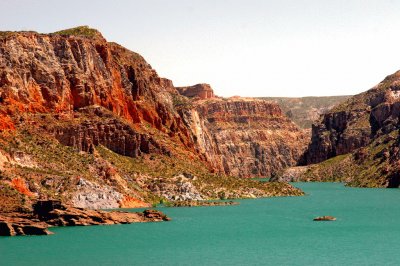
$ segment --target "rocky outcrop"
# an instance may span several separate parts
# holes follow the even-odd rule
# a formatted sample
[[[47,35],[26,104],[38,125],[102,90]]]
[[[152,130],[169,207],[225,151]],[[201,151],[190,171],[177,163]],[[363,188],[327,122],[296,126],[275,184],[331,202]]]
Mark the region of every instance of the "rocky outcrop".
[[[335,109],[328,113],[322,116],[322,120],[318,123],[313,125],[311,143],[309,146],[304,158],[306,164],[313,163],[317,163],[332,157],[348,153],[356,149],[364,146],[370,143],[371,139],[371,128],[368,120],[370,109],[368,106],[366,110],[344,111],[335,112]]]
[[[211,206],[226,206],[239,205],[239,202],[229,201],[194,201],[187,200],[183,201],[175,201],[165,205],[168,207],[192,207]]]
[[[276,182],[274,181],[281,182],[292,182],[307,181],[302,178],[309,168],[308,166],[298,166],[296,167],[291,167],[284,169],[280,172],[276,173],[273,177],[271,177],[269,181],[272,182]]]
[[[169,221],[170,219],[160,211],[154,210],[146,210],[141,213],[123,212],[119,211],[109,212],[70,207],[62,204],[58,201],[39,201],[34,204],[32,213],[9,213],[0,215],[0,235],[4,236],[27,235],[46,235],[51,234],[47,227],[58,226],[75,226],[98,225],[125,224],[139,222],[148,222]]]
[[[37,219],[32,219],[29,215],[25,215],[25,217],[18,213],[18,217],[0,216],[0,236],[5,236],[28,235],[48,235],[52,234],[48,229],[48,225],[44,222],[42,222]]]
[[[320,216],[315,218],[314,217],[313,221],[335,221],[336,219],[335,217],[331,216]]]
[[[191,98],[208,99],[213,98],[215,97],[214,92],[210,85],[208,84],[196,84],[196,85],[184,87],[176,87],[177,91],[182,95]]]
[[[78,182],[76,192],[72,196],[71,202],[74,206],[79,208],[100,209],[111,209],[120,207],[120,203],[123,198],[123,195],[114,189],[108,186],[102,186],[93,183],[81,177]]]
[[[204,200],[202,195],[193,184],[191,180],[198,178],[188,174],[181,174],[179,175],[167,180],[163,179],[156,179],[149,185],[148,189],[160,196],[170,201],[195,201]]]
[[[235,97],[228,99],[219,99],[196,102],[196,109],[199,118],[192,119],[196,125],[192,126],[198,145],[210,162],[224,173],[230,175],[244,177],[269,177],[273,173],[289,166],[295,165],[307,145],[307,135],[302,131],[285,116],[277,104],[262,100]],[[207,143],[213,143],[212,147]]]

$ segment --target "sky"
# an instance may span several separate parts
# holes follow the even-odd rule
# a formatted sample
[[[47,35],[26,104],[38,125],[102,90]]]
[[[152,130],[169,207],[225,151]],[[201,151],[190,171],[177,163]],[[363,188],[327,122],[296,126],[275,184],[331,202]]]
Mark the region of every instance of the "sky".
[[[82,25],[88,25],[101,31],[107,40],[116,42],[142,55],[161,76],[171,79],[176,87],[201,83],[208,83],[213,87],[216,94],[222,96],[283,96],[287,97],[310,96],[345,95],[360,93],[374,86],[386,76],[400,69],[400,1],[394,0],[192,0],[141,0],[97,1],[71,0],[67,1],[47,0],[0,0],[0,30],[31,30],[46,33]]]

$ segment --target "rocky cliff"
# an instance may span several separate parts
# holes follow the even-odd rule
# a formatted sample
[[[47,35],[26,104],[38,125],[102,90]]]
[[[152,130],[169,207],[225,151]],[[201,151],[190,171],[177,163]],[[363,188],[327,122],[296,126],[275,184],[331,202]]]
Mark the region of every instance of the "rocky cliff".
[[[399,81],[400,71],[388,77],[372,89],[351,98],[345,102],[335,107],[330,111],[323,115],[317,123],[313,125],[312,132],[312,141],[305,156],[306,163],[316,163],[338,155],[346,154],[353,151],[358,148],[368,145],[373,139],[397,129],[399,110],[399,96],[400,90]]]
[[[215,97],[214,92],[210,85],[208,84],[197,84],[193,86],[181,87],[176,87],[176,88],[181,95],[191,98],[207,99]]]
[[[194,127],[195,134],[198,145],[203,151],[208,160],[213,162],[215,167],[222,170],[224,174],[243,177],[269,177],[277,171],[287,167],[295,165],[308,143],[307,135],[285,116],[278,105],[272,102],[250,98],[233,97],[228,99],[216,98],[209,100],[201,100],[194,103],[199,119],[200,126]]]
[[[291,164],[298,151],[282,144],[285,135],[278,130],[278,123],[285,121],[295,130],[289,120],[281,115],[278,106],[260,102],[221,101],[215,104],[197,103],[197,100],[212,100],[214,96],[210,87],[204,84],[177,90],[169,80],[160,77],[141,56],[114,43],[107,42],[98,31],[87,27],[80,27],[49,34],[41,34],[34,32],[0,32],[0,198],[3,210],[11,206],[24,206],[38,199],[60,199],[76,206],[93,208],[138,207],[165,200],[167,195],[179,192],[178,198],[190,199],[190,195],[204,199],[226,197],[247,197],[302,194],[297,189],[285,184],[264,184],[230,177],[224,174],[243,176],[268,175],[273,168]],[[282,135],[274,147],[264,147],[276,132]],[[246,134],[250,124],[271,127],[271,131],[258,129]],[[229,128],[229,120],[241,126],[229,132],[216,124]],[[273,161],[269,156],[277,157],[278,166],[263,165]],[[192,177],[182,181],[180,175]],[[233,137],[232,131],[242,131]]]
[[[398,187],[400,182],[399,151],[399,140],[400,90],[400,71],[387,77],[374,88],[353,97],[324,114],[317,123],[313,125],[311,142],[303,159],[303,164],[323,163],[313,166],[303,176],[311,180],[343,180],[353,185],[360,186],[381,186]]]

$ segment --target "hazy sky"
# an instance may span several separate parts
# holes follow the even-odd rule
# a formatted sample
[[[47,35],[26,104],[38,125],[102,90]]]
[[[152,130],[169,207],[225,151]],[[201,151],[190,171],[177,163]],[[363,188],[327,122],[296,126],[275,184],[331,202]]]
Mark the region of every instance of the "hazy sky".
[[[227,96],[237,95],[246,96],[294,96],[354,94],[369,89],[388,75],[400,69],[400,1],[392,0],[211,0],[190,0],[92,1],[77,0],[57,1],[0,0],[0,30],[33,30],[41,32],[50,32],[80,25],[87,25],[99,29],[108,40],[117,42],[142,55],[161,76],[172,79],[176,86],[200,83],[210,83],[218,95]]]

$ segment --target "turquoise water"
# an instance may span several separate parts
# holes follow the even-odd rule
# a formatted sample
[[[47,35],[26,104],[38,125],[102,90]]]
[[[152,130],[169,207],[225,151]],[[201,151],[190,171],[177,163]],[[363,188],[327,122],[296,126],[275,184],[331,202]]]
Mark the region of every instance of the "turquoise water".
[[[309,195],[302,197],[272,198],[251,200],[241,200],[240,206],[181,208],[159,208],[173,218],[172,222],[106,226],[54,228],[55,235],[49,236],[14,237],[0,237],[0,265],[400,265],[400,189],[371,189],[347,188],[340,184],[324,183],[296,183]],[[312,217],[331,214],[339,219],[334,222],[313,222]]]

